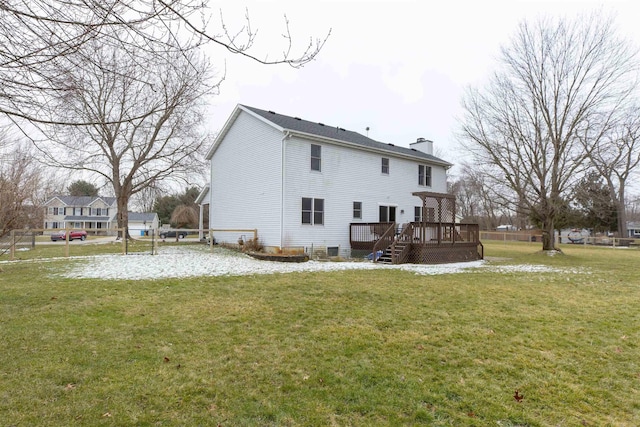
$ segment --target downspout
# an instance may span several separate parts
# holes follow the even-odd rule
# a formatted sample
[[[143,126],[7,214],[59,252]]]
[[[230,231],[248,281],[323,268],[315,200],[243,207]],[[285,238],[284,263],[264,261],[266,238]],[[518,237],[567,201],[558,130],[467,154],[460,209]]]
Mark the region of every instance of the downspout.
[[[289,131],[285,131],[284,135],[281,141],[281,179],[280,212],[280,249],[283,250],[284,240],[284,224],[285,202],[285,146],[286,148],[285,141],[290,138],[291,135]]]

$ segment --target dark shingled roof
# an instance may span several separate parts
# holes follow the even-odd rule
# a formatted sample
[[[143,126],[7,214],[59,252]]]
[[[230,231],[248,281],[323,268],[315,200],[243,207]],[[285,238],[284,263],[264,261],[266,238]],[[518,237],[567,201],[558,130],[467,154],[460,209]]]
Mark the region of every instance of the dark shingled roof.
[[[446,165],[451,165],[449,162],[417,150],[376,141],[356,132],[350,131],[339,127],[331,126],[321,123],[304,120],[300,118],[287,116],[270,111],[263,110],[253,107],[242,105],[242,107],[258,115],[280,127],[295,132],[299,132],[326,138],[338,140],[376,150],[386,151],[397,154],[431,161]]]
[[[65,205],[75,207],[86,207],[88,206],[97,200],[101,200],[110,206],[114,204],[116,200],[116,197],[86,196],[71,196],[60,195],[55,196],[62,201]]]
[[[152,222],[155,218],[157,213],[153,212],[147,212],[143,213],[133,212],[128,212],[128,217],[129,221],[134,221],[138,222],[147,221]]]

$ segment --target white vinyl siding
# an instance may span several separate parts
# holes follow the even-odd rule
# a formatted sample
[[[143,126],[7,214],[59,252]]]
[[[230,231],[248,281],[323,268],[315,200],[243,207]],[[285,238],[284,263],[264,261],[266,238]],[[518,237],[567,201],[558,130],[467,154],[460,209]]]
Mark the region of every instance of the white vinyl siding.
[[[258,239],[266,246],[280,246],[280,191],[282,178],[280,173],[282,132],[242,111],[217,148],[211,160],[210,204],[210,228],[215,229],[258,229]],[[306,161],[307,173],[309,165]],[[299,210],[299,200],[297,206]]]
[[[361,203],[361,217],[357,221],[368,222],[379,222],[379,205],[395,206],[396,223],[400,224],[414,220],[414,206],[421,201],[411,192],[424,191],[424,187],[419,186],[416,179],[417,166],[425,162],[389,156],[389,166],[392,171],[384,180],[370,180],[372,171],[381,171],[381,154],[332,144],[322,144],[322,175],[309,169],[309,141],[295,136],[286,141],[285,198],[285,210],[283,240],[285,244],[294,247],[327,247],[340,246],[341,250],[349,247],[349,224],[354,221],[354,199]],[[301,223],[301,197],[324,199],[324,227],[310,227]],[[444,167],[432,165],[432,186],[429,191],[446,192],[446,172]]]
[[[414,207],[421,202],[412,192],[424,191],[426,187],[418,185],[415,171],[426,162],[385,153],[359,149],[293,135],[285,138],[285,133],[251,114],[241,110],[222,138],[217,142],[211,158],[210,225],[213,229],[257,229],[260,242],[267,247],[299,247],[308,249],[322,247],[340,248],[341,253],[349,248],[349,225],[355,218],[354,200],[361,203],[360,222],[378,222],[380,205],[395,206],[396,220],[399,224],[414,220]],[[311,226],[302,220],[302,198],[322,200],[321,218],[318,208],[318,221],[322,222],[322,226]],[[446,193],[446,171],[443,166],[429,165],[431,169],[431,191]],[[320,174],[311,167],[311,145],[320,146]],[[381,180],[371,178],[380,174],[382,157],[389,159],[388,166],[391,173]],[[315,223],[315,212],[311,211],[311,221]],[[282,157],[286,164],[281,168]],[[281,232],[281,211],[283,228]]]

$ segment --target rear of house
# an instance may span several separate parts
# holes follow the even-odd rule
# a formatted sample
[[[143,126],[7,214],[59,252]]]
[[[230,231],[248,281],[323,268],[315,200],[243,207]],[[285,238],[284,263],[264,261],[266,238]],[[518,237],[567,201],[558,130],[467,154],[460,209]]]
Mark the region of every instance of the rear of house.
[[[350,255],[350,223],[394,222],[400,224],[422,219],[421,199],[411,193],[425,191],[446,193],[446,169],[452,165],[432,155],[432,142],[420,139],[409,148],[377,142],[355,132],[255,108],[238,105],[207,155],[211,162],[211,178],[209,192],[211,229],[257,229],[260,242],[273,250],[297,248],[307,251],[321,249],[333,254]]]

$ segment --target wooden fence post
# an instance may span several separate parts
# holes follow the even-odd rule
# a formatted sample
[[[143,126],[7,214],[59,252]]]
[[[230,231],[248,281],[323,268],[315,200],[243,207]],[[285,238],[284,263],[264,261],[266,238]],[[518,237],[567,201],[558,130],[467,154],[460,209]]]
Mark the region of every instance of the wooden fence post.
[[[65,257],[69,257],[70,253],[69,248],[69,244],[70,230],[69,225],[67,222],[65,225]]]
[[[10,260],[13,261],[15,260],[15,248],[16,242],[15,235],[15,231],[13,228],[10,233]]]

